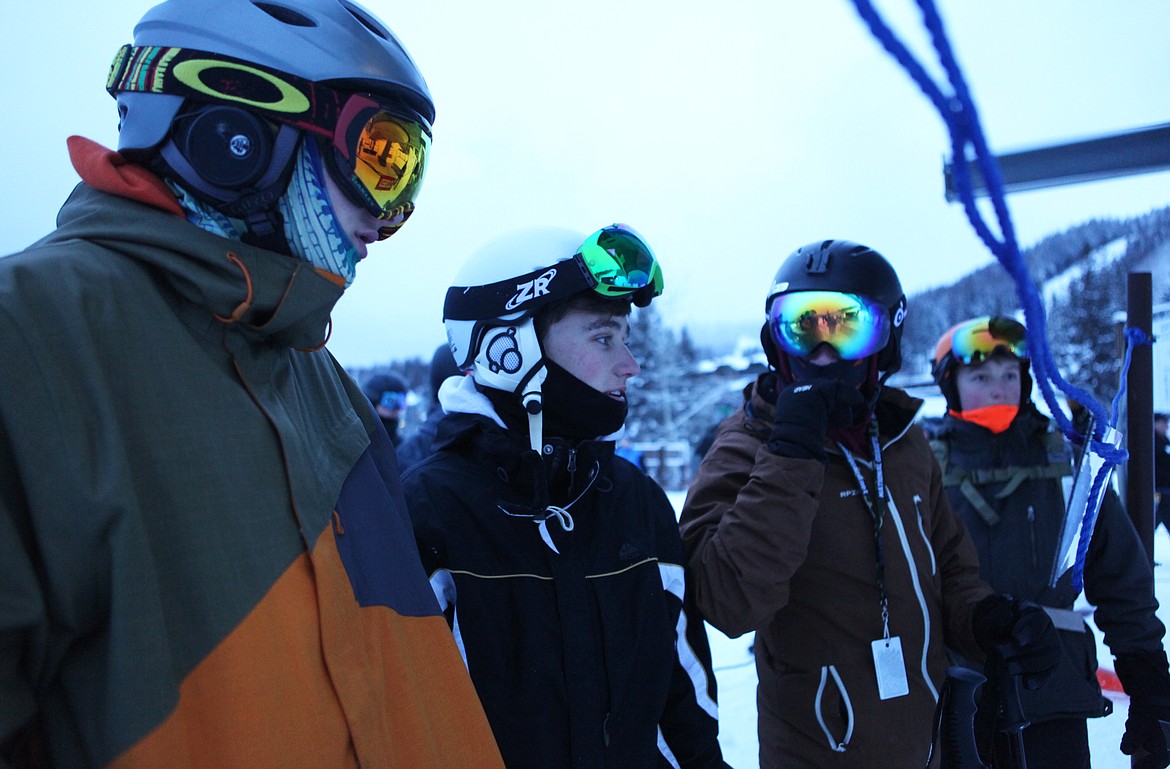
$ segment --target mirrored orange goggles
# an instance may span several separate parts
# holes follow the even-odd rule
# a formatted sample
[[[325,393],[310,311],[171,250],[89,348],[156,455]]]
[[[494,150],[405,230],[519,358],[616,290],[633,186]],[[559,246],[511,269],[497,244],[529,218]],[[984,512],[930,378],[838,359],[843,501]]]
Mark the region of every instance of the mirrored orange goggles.
[[[422,124],[397,114],[393,107],[369,94],[352,94],[340,112],[332,138],[334,163],[338,180],[353,201],[387,223],[380,230],[380,237],[384,239],[398,229],[413,212],[415,200],[423,180],[430,144],[430,134]]]
[[[386,222],[380,232],[382,239],[393,233],[410,216],[423,178],[431,137],[429,121],[399,101],[391,101],[372,94],[348,91],[218,53],[177,47],[124,45],[116,53],[107,81],[107,90],[112,96],[122,92],[165,94],[234,105],[322,137],[334,146],[329,156],[330,172],[351,200]]]

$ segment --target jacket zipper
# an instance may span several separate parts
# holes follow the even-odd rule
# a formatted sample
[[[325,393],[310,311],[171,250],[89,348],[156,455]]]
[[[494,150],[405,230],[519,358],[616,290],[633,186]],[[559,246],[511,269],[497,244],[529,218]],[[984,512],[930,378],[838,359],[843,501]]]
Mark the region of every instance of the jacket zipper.
[[[845,752],[852,736],[854,726],[852,704],[839,674],[834,665],[830,665],[821,667],[821,676],[814,703],[814,714],[831,750],[840,753]],[[840,695],[845,709],[846,725],[846,732],[839,741],[831,732],[825,720],[822,708],[823,698],[830,675]]]
[[[577,451],[575,448],[569,450],[567,462],[567,470],[569,474],[569,486],[570,494],[575,484],[575,473],[577,468],[576,455]]]
[[[1035,527],[1035,510],[1033,505],[1027,505],[1026,518],[1028,523],[1028,527],[1030,539],[1032,564],[1033,571],[1038,568],[1037,557]]]

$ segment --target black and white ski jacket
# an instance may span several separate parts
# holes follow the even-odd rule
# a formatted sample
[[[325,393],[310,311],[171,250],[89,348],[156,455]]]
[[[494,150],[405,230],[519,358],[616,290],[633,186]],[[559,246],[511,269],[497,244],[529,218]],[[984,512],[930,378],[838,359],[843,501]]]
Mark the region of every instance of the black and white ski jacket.
[[[672,506],[656,482],[614,453],[612,440],[569,442],[546,437],[542,459],[528,449],[527,438],[508,431],[469,377],[450,380],[439,393],[446,413],[435,440],[436,453],[405,473],[404,485],[422,561],[459,645],[508,769],[586,768],[725,767],[718,744],[714,684],[705,627],[684,610],[683,551]],[[532,508],[539,474],[548,485],[554,510]]]

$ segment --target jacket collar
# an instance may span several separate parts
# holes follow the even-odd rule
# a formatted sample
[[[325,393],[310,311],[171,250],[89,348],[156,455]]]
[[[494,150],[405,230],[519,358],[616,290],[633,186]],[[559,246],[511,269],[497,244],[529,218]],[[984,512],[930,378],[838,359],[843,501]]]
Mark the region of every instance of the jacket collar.
[[[539,457],[529,448],[526,437],[506,428],[485,396],[477,391],[472,377],[449,378],[440,388],[439,398],[446,415],[439,424],[433,444],[436,450],[449,450],[471,456],[477,461],[486,461],[495,466],[497,475],[516,490],[516,498],[526,502],[532,497],[538,463],[542,470],[553,504],[564,504],[597,479],[609,475],[612,465],[614,442],[606,439],[573,441],[545,436],[543,453]]]
[[[141,263],[182,298],[206,314],[243,331],[245,336],[283,347],[312,348],[324,344],[331,311],[344,290],[304,261],[208,233],[160,207],[104,192],[83,183],[77,187],[59,214],[58,229],[41,243],[86,240]]]

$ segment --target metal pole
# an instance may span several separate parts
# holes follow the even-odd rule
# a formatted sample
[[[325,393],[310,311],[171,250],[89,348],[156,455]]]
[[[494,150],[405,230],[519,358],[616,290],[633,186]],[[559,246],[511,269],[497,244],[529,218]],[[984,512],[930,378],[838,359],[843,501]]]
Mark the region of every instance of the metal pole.
[[[1001,153],[995,156],[1006,193],[1166,170],[1170,168],[1170,124],[1162,124],[1097,137],[1013,152]],[[958,198],[954,177],[954,157],[944,164],[944,190],[947,201],[952,202]],[[966,161],[975,196],[986,196],[989,191],[976,162]]]
[[[1126,509],[1142,540],[1149,563],[1153,566],[1154,496],[1152,345],[1144,344],[1134,348],[1128,375],[1127,400],[1127,439],[1128,457],[1125,490]],[[1143,332],[1148,339],[1152,336],[1152,275],[1148,273],[1129,273],[1127,285],[1128,325]]]

